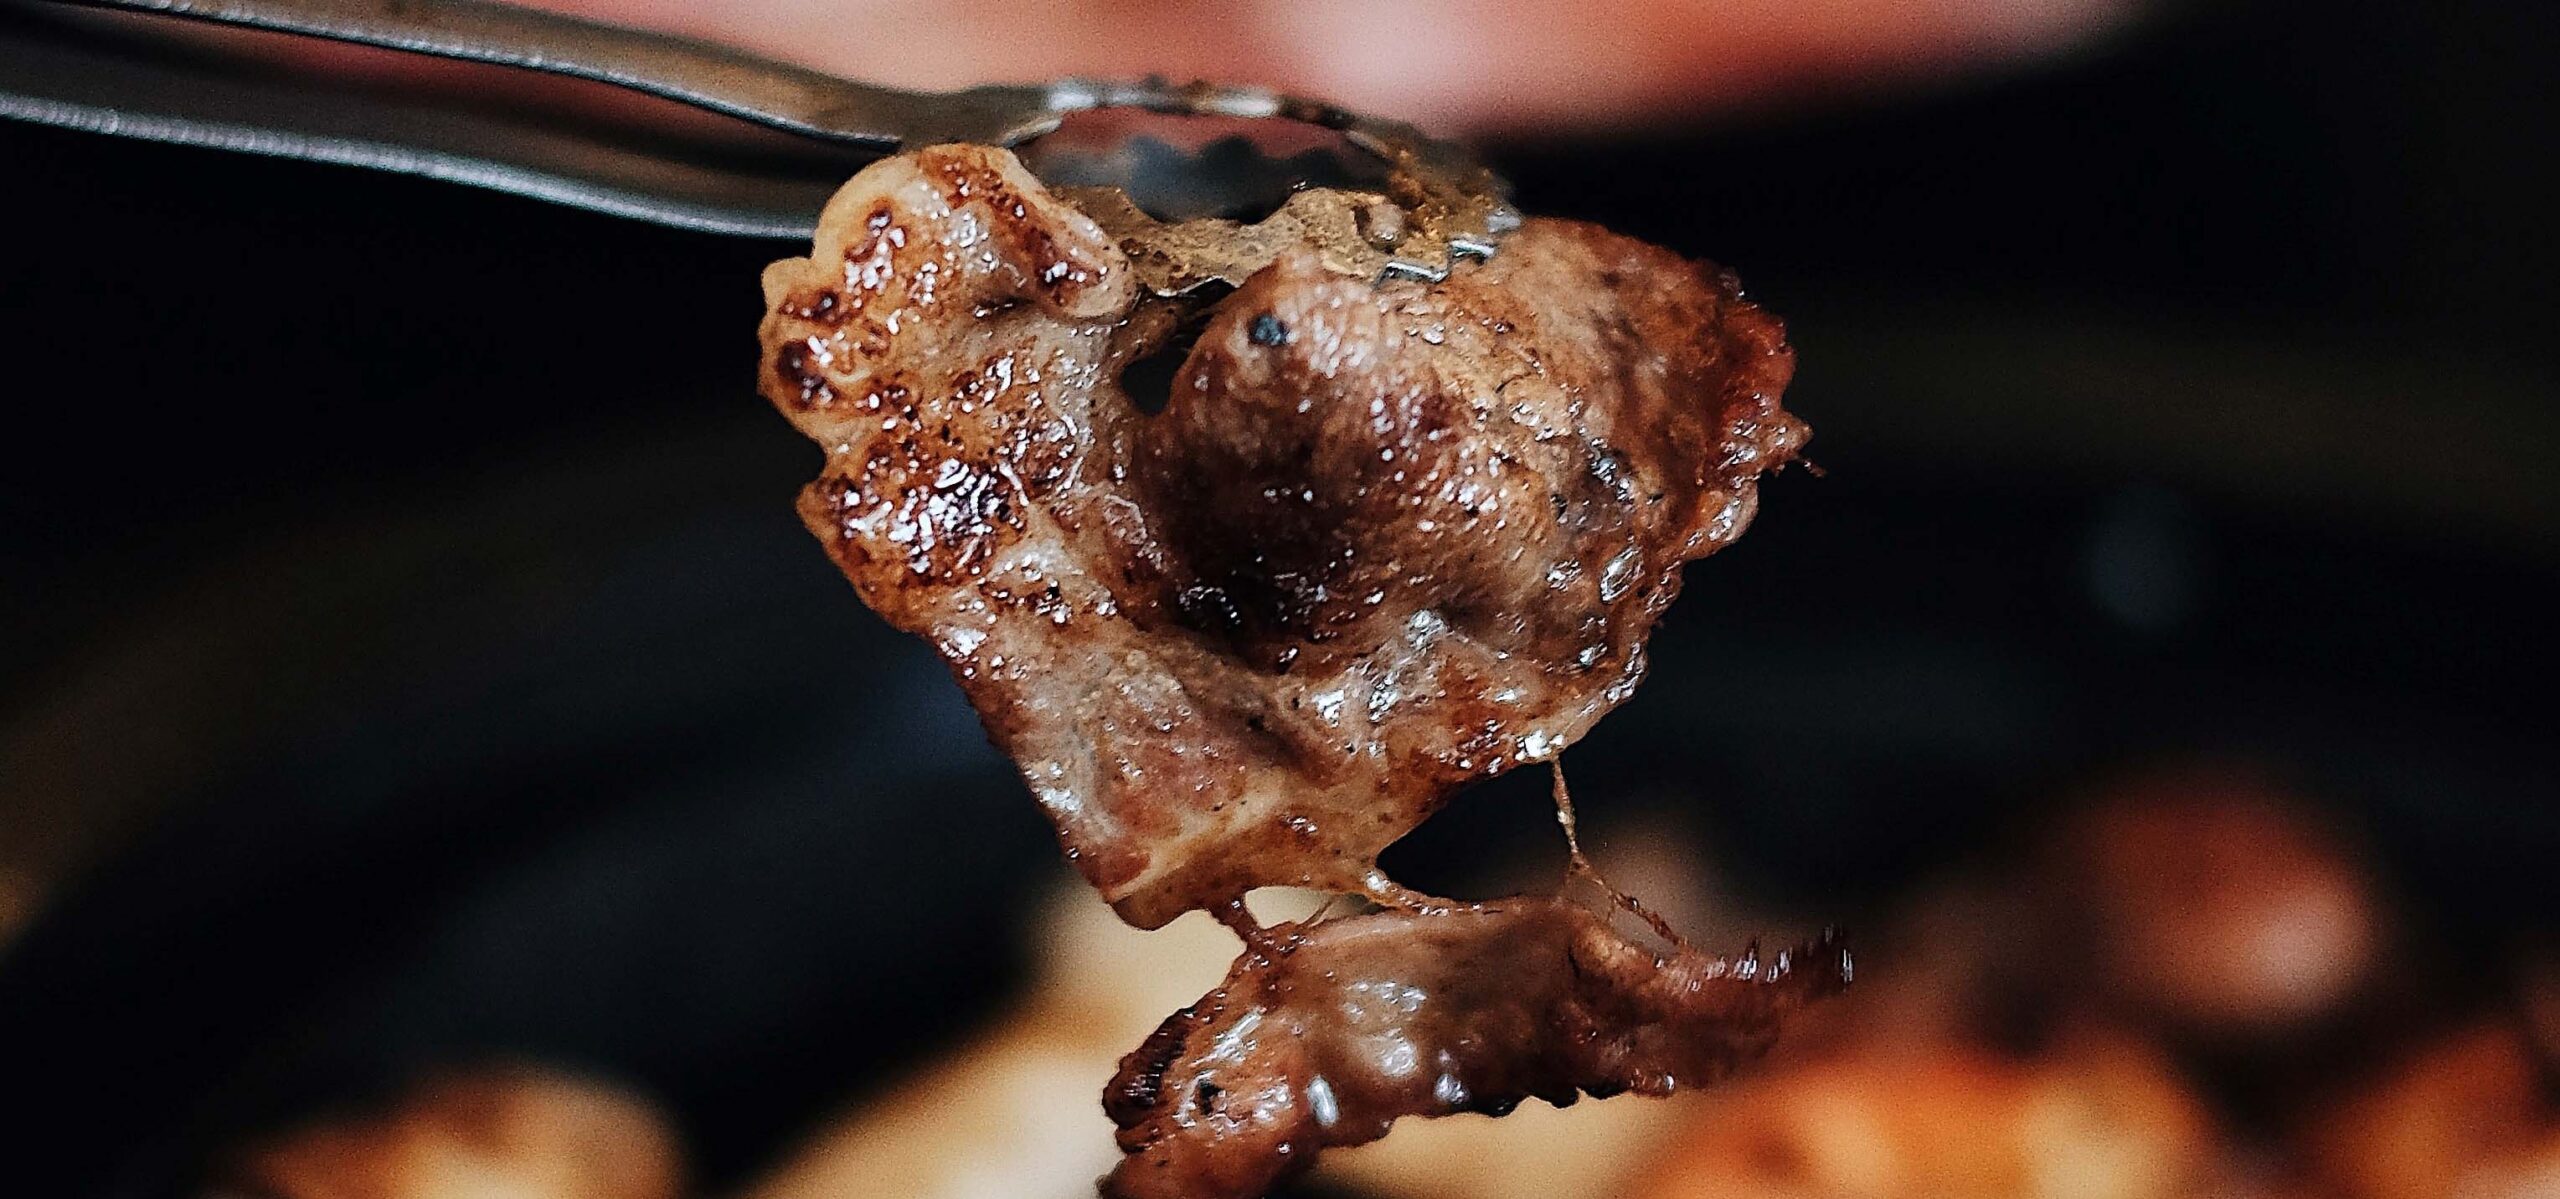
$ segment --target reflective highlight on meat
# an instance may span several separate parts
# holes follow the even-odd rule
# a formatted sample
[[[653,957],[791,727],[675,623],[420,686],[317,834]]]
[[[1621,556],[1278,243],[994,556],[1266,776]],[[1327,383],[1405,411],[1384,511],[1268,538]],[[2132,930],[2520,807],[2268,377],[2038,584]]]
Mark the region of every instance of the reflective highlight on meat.
[[[1054,822],[1070,859],[1127,921],[1149,929],[1201,907],[1237,926],[1249,948],[1221,988],[1167,1022],[1124,1062],[1105,1099],[1126,1156],[1104,1188],[1128,1199],[1251,1197],[1330,1147],[1378,1139],[1395,1119],[1635,1091],[1655,1095],[1718,1078],[1766,1048],[1785,1014],[1848,981],[1848,957],[1836,943],[1732,960],[1637,944],[1592,911],[1557,898],[1456,905],[1406,891],[1378,871],[1376,857],[1468,783],[1555,757],[1630,694],[1645,672],[1644,640],[1679,588],[1682,565],[1732,542],[1756,511],[1758,476],[1793,459],[1807,433],[1778,403],[1793,366],[1779,323],[1742,299],[1732,277],[1589,225],[1533,220],[1438,283],[1345,277],[1295,242],[1228,292],[1162,296],[1135,278],[1145,234],[1122,244],[997,148],[942,145],[884,160],[850,181],[824,212],[812,254],[766,271],[763,393],[829,455],[799,510],[871,608],[936,648]],[[1266,931],[1243,913],[1248,890],[1287,885],[1365,897],[1387,911]],[[1139,404],[1123,381],[1144,376],[1164,393]]]
[[[887,159],[858,175],[827,208],[812,255],[767,270],[763,392],[829,455],[800,512],[872,608],[935,645],[1056,826],[1070,858],[1126,919],[1147,928],[1267,885],[1306,886],[1412,906],[1374,859],[1467,783],[1554,757],[1629,694],[1644,674],[1644,638],[1677,591],[1681,565],[1732,542],[1754,514],[1758,475],[1791,459],[1806,434],[1777,404],[1793,365],[1778,322],[1743,300],[1731,277],[1589,225],[1530,220],[1488,262],[1461,264],[1445,282],[1376,282],[1328,273],[1311,254],[1286,254],[1228,295],[1160,299],[1134,283],[1124,249],[995,148],[945,145]],[[1120,383],[1129,368],[1165,353],[1180,357],[1161,413],[1141,410]]]
[[[1321,1149],[1377,1140],[1397,1117],[1477,1111],[1502,1114],[1529,1097],[1560,1105],[1631,1091],[1655,1096],[1714,1081],[1768,1049],[1788,1013],[1847,984],[1851,964],[1844,946],[1831,938],[1771,957],[1714,958],[1682,947],[1656,951],[1622,936],[1592,911],[1558,899],[1513,899],[1436,911],[1392,912],[1270,930],[1216,991],[1169,1020],[1123,1063],[1104,1100],[1128,1155],[1103,1186],[1115,1199],[1248,1199],[1312,1160]]]

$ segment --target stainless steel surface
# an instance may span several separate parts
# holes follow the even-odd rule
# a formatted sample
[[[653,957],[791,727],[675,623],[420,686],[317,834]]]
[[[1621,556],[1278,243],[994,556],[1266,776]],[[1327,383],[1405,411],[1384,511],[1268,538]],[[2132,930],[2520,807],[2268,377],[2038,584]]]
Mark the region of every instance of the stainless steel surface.
[[[1019,141],[1047,110],[1039,87],[986,88],[940,96],[882,88],[755,56],[721,45],[479,0],[58,0],[83,7],[163,15],[588,79],[672,100],[800,134],[888,149],[928,131],[940,140]]]
[[[1343,266],[1389,276],[1440,277],[1455,257],[1488,254],[1514,222],[1503,183],[1460,148],[1425,136],[1412,127],[1269,91],[1198,83],[1065,81],[926,94],[864,84],[710,43],[474,0],[7,0],[0,24],[0,116],[93,131],[424,175],[682,227],[748,235],[805,236],[825,195],[869,155],[933,142],[970,141],[1012,146],[1055,130],[1066,113],[1097,108],[1296,121],[1331,129],[1387,167],[1383,195],[1406,214],[1397,237],[1351,226],[1348,206],[1330,234]],[[826,153],[755,153],[626,131],[617,138],[504,106],[490,91],[378,86],[246,58],[214,45],[159,36],[143,16],[251,29],[572,77],[676,102],[818,143]]]
[[[178,41],[135,36],[150,30],[107,29],[37,4],[0,5],[0,116],[79,130],[295,159],[351,165],[440,179],[666,225],[733,235],[804,239],[823,200],[868,156],[846,147],[800,156],[809,162],[559,122],[550,114],[513,108],[429,87],[330,88],[326,103],[316,103],[310,74],[244,67],[234,57]]]

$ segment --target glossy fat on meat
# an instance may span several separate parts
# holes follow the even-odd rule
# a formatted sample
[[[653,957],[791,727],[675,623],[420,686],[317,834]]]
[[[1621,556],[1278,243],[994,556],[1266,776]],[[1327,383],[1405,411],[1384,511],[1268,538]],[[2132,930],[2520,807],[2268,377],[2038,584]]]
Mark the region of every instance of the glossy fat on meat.
[[[1829,940],[1773,957],[1718,958],[1683,949],[1655,951],[1619,935],[1603,917],[1565,900],[1521,898],[1445,909],[1388,912],[1277,930],[1241,960],[1221,987],[1169,1020],[1123,1064],[1104,1099],[1126,1155],[1102,1188],[1113,1199],[1249,1199],[1310,1162],[1321,1150],[1379,1139],[1397,1118],[1477,1111],[1502,1114],[1529,1097],[1560,1105],[1629,1091],[1657,1095],[1714,1081],[1767,1050],[1786,1015],[1847,983],[1850,962],[1844,947]]]
[[[892,157],[861,172],[829,203],[811,256],[775,263],[765,275],[763,392],[828,455],[800,510],[871,608],[935,646],[1056,825],[1069,857],[1126,919],[1147,928],[1264,885],[1297,885],[1409,903],[1374,867],[1377,853],[1428,816],[1460,785],[1555,755],[1629,694],[1644,672],[1643,640],[1678,588],[1680,565],[1731,542],[1754,513],[1756,476],[1793,456],[1805,432],[1777,403],[1793,362],[1777,321],[1742,300],[1731,277],[1585,224],[1529,220],[1489,263],[1461,263],[1446,282],[1375,282],[1327,274],[1310,255],[1285,255],[1222,300],[1153,298],[1136,285],[1121,247],[997,148],[946,145]],[[1161,414],[1133,406],[1120,374],[1197,330]]]

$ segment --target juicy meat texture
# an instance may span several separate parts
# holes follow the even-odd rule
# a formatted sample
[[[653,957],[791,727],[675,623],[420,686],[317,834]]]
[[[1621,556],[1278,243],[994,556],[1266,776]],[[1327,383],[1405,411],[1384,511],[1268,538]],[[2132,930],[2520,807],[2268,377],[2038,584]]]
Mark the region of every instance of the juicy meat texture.
[[[1623,937],[1592,911],[1560,899],[1515,899],[1439,910],[1395,911],[1278,930],[1239,962],[1220,988],[1170,1019],[1124,1063],[1104,1098],[1126,1156],[1103,1185],[1113,1199],[1249,1199],[1310,1162],[1322,1149],[1377,1140],[1399,1116],[1481,1111],[1501,1114],[1532,1096],[1558,1105],[1630,1091],[1658,1095],[1718,1079],[1767,1050],[1788,1013],[1846,984],[1850,967],[1846,949],[1830,939],[1770,958],[1723,959],[1681,948],[1659,953]]]
[[[1125,918],[1146,928],[1266,885],[1306,886],[1410,905],[1374,859],[1466,783],[1554,756],[1630,693],[1644,672],[1643,640],[1677,590],[1681,565],[1733,541],[1754,513],[1756,477],[1794,456],[1806,433],[1778,404],[1793,363],[1778,322],[1743,300],[1730,276],[1588,225],[1531,219],[1486,263],[1462,263],[1445,282],[1375,282],[1329,274],[1308,255],[1284,256],[1224,297],[1155,298],[1136,284],[1121,246],[996,148],[943,145],[888,159],[858,174],[827,207],[812,255],[767,271],[763,390],[829,457],[800,510],[871,608],[933,643],[1055,823],[1070,858]],[[1184,353],[1161,412],[1141,411],[1120,381],[1133,363]]]

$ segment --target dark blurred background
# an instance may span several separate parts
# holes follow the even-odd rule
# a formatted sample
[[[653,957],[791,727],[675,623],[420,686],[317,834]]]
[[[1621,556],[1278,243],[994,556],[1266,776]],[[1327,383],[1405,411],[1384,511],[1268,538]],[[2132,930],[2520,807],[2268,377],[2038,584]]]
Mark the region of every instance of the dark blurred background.
[[[521,1052],[633,1079],[667,1104],[704,1179],[741,1179],[883,1070],[928,1052],[996,1002],[1017,966],[1022,904],[1052,876],[1047,830],[925,650],[883,629],[800,530],[789,503],[816,457],[752,391],[757,270],[787,247],[660,230],[426,182],[0,125],[0,355],[16,431],[0,442],[0,1070],[24,1104],[0,1131],[24,1194],[167,1194],[210,1148],[428,1060]],[[2071,778],[2165,752],[2267,761],[2361,832],[2448,962],[2552,931],[2560,804],[2548,694],[2560,662],[2560,239],[2552,231],[2560,8],[2529,0],[2454,5],[2248,5],[2169,13],[2059,62],[1894,98],[1789,104],[1664,131],[1493,146],[1527,210],[1586,218],[1732,266],[1792,328],[1819,473],[1778,478],[1749,537],[1699,570],[1659,636],[1653,682],[1566,760],[1597,824],[1641,794],[1672,808],[1751,892],[1850,924],[1914,879],[1999,837]],[[1389,864],[1428,881],[1487,844],[1545,835],[1536,779],[1461,804]]]

